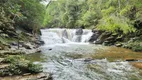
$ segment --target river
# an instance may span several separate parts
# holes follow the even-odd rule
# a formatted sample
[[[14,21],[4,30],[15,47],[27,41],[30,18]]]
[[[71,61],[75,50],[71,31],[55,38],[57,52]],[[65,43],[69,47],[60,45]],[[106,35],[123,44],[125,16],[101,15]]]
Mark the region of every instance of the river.
[[[131,52],[132,54],[132,51],[126,49],[113,47],[108,47],[100,45],[90,44],[88,41],[92,34],[91,30],[85,30],[84,28],[83,33],[82,31],[80,35],[78,32],[77,34],[75,29],[42,29],[41,32],[42,33],[41,38],[45,43],[44,45],[39,48],[43,49],[41,53],[31,54],[28,56],[30,57],[36,62],[34,63],[38,63],[42,64],[44,73],[45,72],[48,72],[52,74],[53,80],[134,80],[134,76],[135,77],[140,80],[141,80],[141,78],[138,74],[138,71],[127,62],[117,61],[119,62],[110,62],[105,59],[105,58],[100,60],[96,59],[94,60],[90,59],[87,55],[92,54],[98,54],[98,53],[102,54],[104,53],[99,53],[103,51],[105,54],[105,51],[110,52],[124,53],[123,52],[129,53]],[[82,56],[82,54],[85,55],[87,56]]]

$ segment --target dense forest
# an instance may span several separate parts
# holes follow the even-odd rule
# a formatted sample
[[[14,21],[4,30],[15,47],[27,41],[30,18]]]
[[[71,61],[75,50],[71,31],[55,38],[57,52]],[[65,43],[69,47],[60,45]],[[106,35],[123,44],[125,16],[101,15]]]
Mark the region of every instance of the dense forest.
[[[142,11],[141,8],[142,10],[141,0],[108,0],[60,0],[56,1],[51,1],[47,6],[46,13],[44,21],[44,25],[48,27],[61,27],[72,28],[76,28],[80,26],[84,26],[86,28],[97,28],[114,32],[119,30],[123,31],[123,33],[133,32],[140,28],[142,23],[142,14],[141,16]]]
[[[1,30],[13,29],[22,28],[28,31],[33,31],[31,30],[35,31],[42,26],[42,24],[44,17],[45,10],[45,6],[40,3],[41,0],[0,0],[0,26]]]
[[[40,2],[44,0],[1,0],[0,5],[1,3],[1,27],[6,28],[13,25],[15,27],[20,27],[29,30],[35,29],[35,30],[41,27],[60,27],[73,28],[77,28],[81,26],[83,26],[86,28],[97,28],[103,30],[107,30],[113,32],[122,31],[123,33],[136,32],[138,28],[139,30],[141,27],[142,23],[142,17],[141,13],[142,13],[141,7],[142,7],[141,3],[142,1],[140,0],[94,0],[66,0],[50,1],[47,5],[46,7],[40,3]],[[9,23],[5,22],[8,21]]]

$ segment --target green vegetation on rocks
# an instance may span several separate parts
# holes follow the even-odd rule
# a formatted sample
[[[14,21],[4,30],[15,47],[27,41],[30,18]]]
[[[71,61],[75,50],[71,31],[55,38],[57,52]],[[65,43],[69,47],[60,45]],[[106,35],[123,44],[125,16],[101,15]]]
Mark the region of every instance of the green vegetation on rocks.
[[[142,51],[142,44],[141,37],[136,37],[138,38],[134,38],[129,41],[122,46],[125,48],[132,49],[134,51]]]
[[[31,38],[32,38],[39,32],[39,30],[43,25],[44,16],[45,12],[45,5],[41,4],[41,1],[43,0],[0,0],[0,44],[1,42],[0,46],[0,50],[6,49],[10,48],[9,43],[9,42],[16,41],[16,43],[18,39],[23,40],[31,40]],[[26,33],[33,35],[34,35],[34,36],[30,36],[30,38],[26,35],[24,34],[28,34]]]
[[[0,24],[2,29],[3,27],[3,30],[7,30],[5,29],[4,28],[13,29],[17,27],[18,27],[28,30],[33,30],[33,31],[37,29],[42,26],[42,23],[45,9],[44,5],[43,5],[39,2],[42,0],[2,0],[1,2],[0,0],[0,5],[1,3],[0,8],[1,12],[0,11],[0,15],[1,13],[0,18],[1,19]]]
[[[15,56],[11,55],[12,56],[7,56],[2,62],[2,63],[6,63],[9,65],[5,67],[0,70],[0,76],[6,76],[15,75],[19,75],[27,73],[32,73],[33,74],[42,72],[42,68],[40,64],[33,64],[35,63],[28,61],[30,60],[26,60],[26,58],[24,56],[16,55]]]

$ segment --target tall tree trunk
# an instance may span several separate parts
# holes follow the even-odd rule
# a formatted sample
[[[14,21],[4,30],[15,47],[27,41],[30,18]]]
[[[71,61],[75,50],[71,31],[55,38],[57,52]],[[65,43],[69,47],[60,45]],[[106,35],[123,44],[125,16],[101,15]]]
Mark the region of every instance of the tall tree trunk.
[[[121,0],[118,0],[119,11],[120,13],[121,7]]]

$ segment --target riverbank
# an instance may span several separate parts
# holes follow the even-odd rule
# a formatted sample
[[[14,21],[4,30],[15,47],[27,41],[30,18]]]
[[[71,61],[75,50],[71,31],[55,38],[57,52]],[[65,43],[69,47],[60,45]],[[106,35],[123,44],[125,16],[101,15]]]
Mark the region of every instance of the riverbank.
[[[138,30],[137,32],[129,34],[124,34],[120,32],[111,32],[105,31],[94,29],[92,30],[93,34],[90,39],[89,42],[92,43],[97,44],[101,44],[107,46],[112,46],[121,47],[133,50],[133,51],[140,52],[142,51],[142,39],[141,41],[142,37],[141,35],[142,33],[140,31],[142,30]]]
[[[14,33],[18,35],[15,35],[14,37],[6,33],[2,33],[5,35],[1,36],[0,37],[0,69],[0,79],[3,80],[19,80],[36,79],[41,79],[51,80],[51,75],[48,73],[43,73],[42,66],[40,64],[36,64],[32,61],[31,60],[26,58],[25,56],[26,54],[30,54],[34,53],[41,52],[40,48],[39,48],[43,43],[38,36],[35,36],[30,33],[26,32],[25,33],[22,29],[20,34]]]
[[[116,46],[115,50],[116,48],[116,50],[112,52],[105,51],[105,53],[103,54],[98,54],[92,55],[90,56],[94,59],[103,59],[105,58],[110,61],[126,61],[130,62],[130,64],[140,70],[140,74],[142,75],[142,59],[141,55],[142,57],[141,51],[142,53],[142,39],[141,41],[142,37],[139,29],[138,31],[132,34],[127,34],[127,35],[119,33],[113,33],[105,31],[101,31],[103,32],[99,34],[98,39],[96,39],[95,44],[101,44],[107,46]],[[121,52],[118,52],[119,48],[127,48],[125,49]],[[124,50],[128,49],[128,52],[132,50],[133,51],[135,52],[129,53],[128,53]],[[100,31],[96,30],[95,34],[99,32]],[[137,33],[138,32],[140,33]]]
[[[0,70],[0,79],[3,80],[24,80],[35,79],[39,79],[43,80],[44,79],[48,80],[52,80],[51,77],[51,75],[47,73],[44,73],[42,69],[42,66],[40,64],[36,64],[33,62],[32,62],[23,55],[8,55],[2,58],[0,58],[0,65],[1,63]]]

